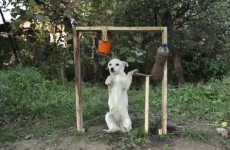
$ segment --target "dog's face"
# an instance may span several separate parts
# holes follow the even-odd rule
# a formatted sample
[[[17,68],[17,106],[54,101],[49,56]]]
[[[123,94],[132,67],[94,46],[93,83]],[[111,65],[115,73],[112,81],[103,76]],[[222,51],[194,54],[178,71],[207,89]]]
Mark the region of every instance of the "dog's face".
[[[124,72],[125,67],[128,67],[128,63],[124,61],[122,61],[118,59],[114,59],[110,60],[110,62],[108,63],[108,67],[110,74],[118,74],[122,72]]]

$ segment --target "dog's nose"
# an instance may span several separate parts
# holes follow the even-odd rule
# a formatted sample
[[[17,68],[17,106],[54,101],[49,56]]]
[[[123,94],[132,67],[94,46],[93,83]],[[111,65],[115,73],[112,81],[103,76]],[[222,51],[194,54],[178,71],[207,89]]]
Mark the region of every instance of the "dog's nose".
[[[114,68],[110,68],[110,71],[113,72],[114,72]]]

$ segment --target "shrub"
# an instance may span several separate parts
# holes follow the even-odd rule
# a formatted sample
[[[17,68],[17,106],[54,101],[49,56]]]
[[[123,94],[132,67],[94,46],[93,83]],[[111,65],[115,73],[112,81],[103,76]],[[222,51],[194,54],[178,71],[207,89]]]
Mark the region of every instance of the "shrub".
[[[229,69],[228,64],[228,62],[222,61],[218,61],[213,59],[207,58],[202,58],[202,57],[198,59],[193,59],[193,61],[189,62],[188,62],[184,60],[181,62],[183,62],[184,74],[187,81],[196,81],[194,82],[201,81],[207,81],[213,78],[216,79],[222,79],[224,75],[226,75],[227,74]]]
[[[25,67],[23,68],[20,64],[18,67],[7,70],[1,71],[0,74],[0,115],[5,115],[9,116],[16,115],[24,115],[33,117],[36,116],[42,116],[50,114],[58,114],[64,110],[68,109],[74,105],[74,93],[72,96],[68,94],[68,91],[63,91],[63,87],[59,85],[57,80],[49,81],[51,80],[45,80],[43,76],[38,72],[36,68],[31,68]],[[74,86],[73,89],[74,91]]]

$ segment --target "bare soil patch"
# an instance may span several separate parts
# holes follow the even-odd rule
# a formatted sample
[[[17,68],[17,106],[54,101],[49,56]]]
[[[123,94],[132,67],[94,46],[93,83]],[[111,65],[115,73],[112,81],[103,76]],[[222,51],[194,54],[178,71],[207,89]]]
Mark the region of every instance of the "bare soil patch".
[[[84,134],[83,134],[79,136],[72,136],[68,135],[66,131],[63,131],[56,135],[39,138],[33,138],[26,140],[24,139],[13,142],[7,142],[5,143],[0,145],[0,150],[103,150],[114,149],[114,147],[112,148],[110,144],[102,140],[90,140],[90,138]],[[186,138],[173,137],[172,139],[162,140],[156,139],[153,135],[150,139],[150,143],[142,146],[144,150],[228,150],[228,148],[223,144],[216,140],[211,140],[211,142],[210,143],[206,143],[198,141],[196,141]],[[102,134],[102,130],[107,126],[104,125],[89,127],[86,132],[101,132]],[[74,128],[72,128],[68,130],[72,130]],[[212,128],[214,127],[210,127],[208,128]]]
[[[91,141],[87,139],[80,137],[81,138],[75,137],[59,137],[58,139],[46,138],[37,139],[21,140],[18,141],[13,143],[6,143],[1,146],[0,147],[1,150],[106,150],[110,148],[110,145],[107,144],[102,141]],[[226,150],[228,149],[222,146],[224,145],[216,144],[212,145],[205,143],[200,142],[198,141],[194,141],[189,139],[177,138],[178,139],[174,139],[166,141],[160,141],[154,140],[143,149],[150,150],[150,149],[155,150],[163,150],[168,148],[168,150]]]

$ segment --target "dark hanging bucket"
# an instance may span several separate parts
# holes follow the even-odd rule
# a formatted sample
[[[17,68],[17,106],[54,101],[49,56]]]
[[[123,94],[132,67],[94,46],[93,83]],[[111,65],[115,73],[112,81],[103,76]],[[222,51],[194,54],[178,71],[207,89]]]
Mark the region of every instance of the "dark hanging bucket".
[[[163,75],[163,71],[164,65],[167,59],[169,51],[167,47],[166,48],[167,44],[165,43],[163,43],[161,47],[158,48],[157,53],[155,59],[155,63],[152,69],[151,73],[151,77],[154,79],[162,79]]]

